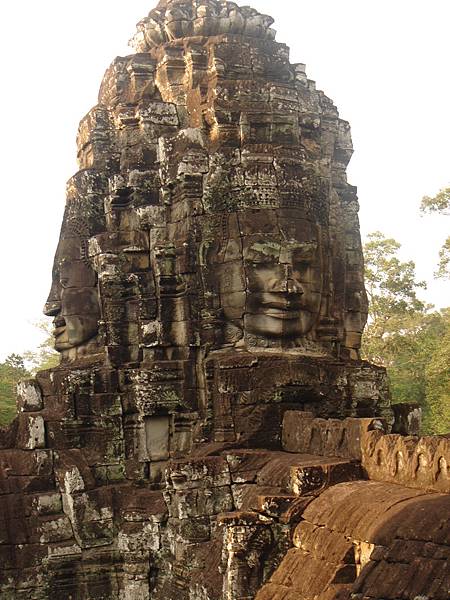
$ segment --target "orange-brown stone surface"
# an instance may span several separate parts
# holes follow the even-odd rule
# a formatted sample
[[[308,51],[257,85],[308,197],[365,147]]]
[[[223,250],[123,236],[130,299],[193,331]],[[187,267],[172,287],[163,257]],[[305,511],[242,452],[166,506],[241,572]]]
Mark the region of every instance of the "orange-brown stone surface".
[[[428,600],[448,598],[449,500],[449,439],[416,437],[419,414],[413,406],[392,411],[385,369],[361,361],[359,351],[367,313],[356,189],[347,182],[346,168],[353,151],[349,124],[341,119],[332,101],[306,76],[304,64],[291,64],[287,46],[276,41],[272,18],[226,0],[165,0],[140,21],[133,42],[136,53],[113,60],[101,83],[97,105],[82,119],[77,138],[79,171],[68,182],[64,217],[44,313],[53,317],[55,346],[61,355],[61,365],[19,385],[16,420],[0,434],[0,600],[222,600],[279,599]]]
[[[450,557],[449,532],[450,496],[410,489],[392,484],[367,481],[340,484],[326,491],[306,508],[293,533],[293,546],[268,582],[256,596],[256,600],[291,599],[367,599],[428,598],[443,599],[448,598],[450,579]]]

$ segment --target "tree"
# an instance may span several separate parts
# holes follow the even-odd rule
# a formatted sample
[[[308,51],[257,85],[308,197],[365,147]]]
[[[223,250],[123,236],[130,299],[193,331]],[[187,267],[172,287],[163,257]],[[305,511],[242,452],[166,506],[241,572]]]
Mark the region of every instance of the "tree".
[[[421,204],[421,211],[425,213],[433,213],[435,212],[449,216],[450,216],[450,187],[448,187],[443,189],[437,194],[433,197],[429,197],[427,196],[423,197]]]
[[[42,320],[34,325],[43,332],[46,337],[36,350],[28,351],[24,352],[24,359],[30,366],[30,370],[33,376],[39,371],[56,367],[59,363],[59,355],[54,348],[54,338],[51,332],[51,326],[48,320]]]
[[[46,334],[46,338],[39,346],[36,350],[24,352],[23,355],[13,354],[9,355],[2,364],[0,362],[0,426],[4,426],[11,422],[16,414],[16,386],[19,381],[35,375],[37,371],[53,368],[59,363],[59,354],[53,349],[53,337],[49,331],[50,327],[45,320],[35,325],[39,328]]]
[[[438,213],[443,215],[450,216],[450,186],[441,190],[436,196],[432,197],[425,196],[422,200],[420,209],[423,214],[427,214]],[[438,268],[435,274],[436,278],[450,278],[450,235],[444,243],[439,253],[439,259]]]
[[[3,426],[12,421],[16,414],[16,386],[19,381],[30,376],[28,371],[25,366],[23,357],[17,354],[11,354],[6,358],[4,362],[0,363],[0,426]]]
[[[427,402],[425,414],[425,423],[427,430],[431,431],[438,434],[447,434],[450,430],[450,309],[445,309],[442,313],[444,326],[443,330],[443,334],[436,345],[426,367],[426,392]]]
[[[438,268],[435,274],[437,278],[450,279],[450,236],[445,241],[439,252],[439,259]]]
[[[417,289],[426,289],[426,283],[415,281],[415,262],[401,262],[397,255],[401,246],[397,241],[391,238],[385,238],[381,232],[370,233],[364,247],[365,261],[365,276],[366,286],[369,302],[369,317],[364,339],[363,352],[368,359],[379,364],[385,364],[398,342],[398,334],[404,334],[417,325],[416,320],[418,315],[422,315],[426,309],[425,303],[417,298]]]
[[[22,356],[14,353],[8,356],[5,360],[5,364],[12,372],[16,372],[17,374],[22,373],[26,374],[27,370],[26,369],[24,360]]]
[[[417,295],[418,291],[425,288],[425,283],[416,280],[414,261],[403,262],[397,257],[401,245],[393,239],[385,238],[379,231],[369,235],[365,248],[366,270],[366,285],[369,298],[369,318],[362,349],[364,358],[386,367],[389,375],[394,402],[417,402],[424,408],[424,432],[429,433],[437,433],[450,428],[450,423],[446,424],[442,406],[449,389],[448,384],[442,383],[442,373],[445,363],[441,364],[441,347],[449,326],[447,312],[433,312]]]

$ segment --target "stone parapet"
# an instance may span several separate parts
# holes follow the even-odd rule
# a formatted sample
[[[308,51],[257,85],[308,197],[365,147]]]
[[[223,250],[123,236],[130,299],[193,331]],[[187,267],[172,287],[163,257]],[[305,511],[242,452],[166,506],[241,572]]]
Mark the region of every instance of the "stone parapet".
[[[377,418],[361,418],[331,419],[315,418],[312,412],[296,411],[288,411],[284,417],[282,429],[282,447],[286,452],[308,453],[326,456],[333,456],[361,460],[363,456],[364,437],[367,431],[374,430],[386,431],[387,427],[385,420]]]
[[[426,491],[450,493],[450,438],[446,436],[403,436],[399,434],[386,434],[386,423],[381,419],[367,419],[349,418],[344,420],[315,418],[311,412],[295,411],[287,411],[284,417],[282,431],[282,446],[285,451],[296,453],[307,453],[319,455],[355,459],[360,461],[367,477],[371,480],[389,482]]]
[[[450,493],[450,438],[442,436],[417,437],[413,436],[402,436],[398,434],[384,435],[378,431],[368,431],[364,437],[362,463],[370,479],[394,483],[431,492]]]

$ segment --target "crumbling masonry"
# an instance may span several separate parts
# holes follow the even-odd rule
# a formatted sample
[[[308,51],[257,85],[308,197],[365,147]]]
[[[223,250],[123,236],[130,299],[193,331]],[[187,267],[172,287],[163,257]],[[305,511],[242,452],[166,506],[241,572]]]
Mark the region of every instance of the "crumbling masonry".
[[[18,386],[18,417],[0,436],[0,598],[27,600],[328,600],[448,599],[450,587],[450,437],[418,438],[415,410],[391,409],[385,370],[360,360],[360,342],[367,315],[356,189],[347,183],[346,168],[352,154],[350,130],[331,101],[306,77],[304,64],[290,64],[288,47],[276,41],[271,18],[225,0],[166,0],[141,21],[132,42],[137,53],[113,61],[101,84],[98,103],[81,122],[77,141],[80,171],[68,182],[66,208],[53,269],[53,285],[44,312],[54,317],[56,349],[61,353],[61,365]]]

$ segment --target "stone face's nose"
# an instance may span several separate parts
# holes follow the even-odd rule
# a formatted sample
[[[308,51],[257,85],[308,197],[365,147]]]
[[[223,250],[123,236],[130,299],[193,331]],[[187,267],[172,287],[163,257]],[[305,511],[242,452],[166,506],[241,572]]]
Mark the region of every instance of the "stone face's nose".
[[[294,276],[292,264],[293,263],[289,262],[283,266],[285,266],[285,288],[288,293],[293,294],[303,294],[304,291],[300,281]]]
[[[58,300],[48,300],[45,304],[43,309],[43,313],[47,316],[55,316],[61,312],[61,302]]]
[[[273,292],[286,292],[290,294],[297,294],[301,295],[305,292],[301,283],[291,275],[287,274],[284,276],[278,277],[270,280],[269,285],[269,290]]]
[[[301,284],[298,280],[292,278],[288,278],[286,282],[286,291],[291,294],[297,294],[302,295],[304,292],[303,288]]]
[[[52,283],[49,291],[48,296],[43,308],[43,312],[45,316],[53,317],[60,313],[62,308],[61,301],[61,291],[59,281],[59,271],[56,273],[54,268],[52,275]]]

